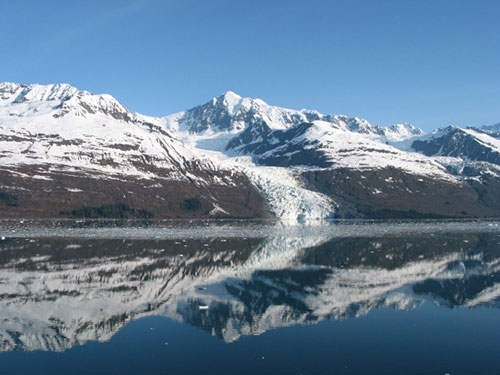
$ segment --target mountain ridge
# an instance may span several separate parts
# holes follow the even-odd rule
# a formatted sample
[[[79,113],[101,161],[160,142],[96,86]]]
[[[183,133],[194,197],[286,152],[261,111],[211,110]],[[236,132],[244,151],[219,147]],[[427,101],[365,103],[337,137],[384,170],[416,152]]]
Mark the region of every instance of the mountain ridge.
[[[269,214],[282,219],[322,219],[336,217],[379,217],[373,212],[384,212],[391,217],[443,217],[500,216],[500,182],[500,142],[494,127],[476,128],[444,127],[427,134],[410,124],[397,124],[387,127],[373,125],[365,119],[340,115],[325,115],[313,110],[296,110],[272,106],[260,99],[244,98],[230,91],[185,111],[162,117],[152,117],[132,112],[110,95],[90,93],[67,84],[28,85],[0,82],[0,172],[6,182],[0,191],[0,214],[5,215],[26,215],[29,210],[27,205],[20,211],[22,191],[37,189],[25,179],[43,179],[45,192],[55,191],[66,202],[59,214],[98,213],[106,206],[130,205],[127,215],[142,212],[152,199],[161,205],[152,215],[162,217],[265,217]],[[100,190],[98,179],[105,180],[117,185],[88,210],[90,195],[76,193],[88,192],[91,179],[93,189]],[[237,203],[223,199],[238,196]],[[47,215],[46,208],[40,208],[39,215]],[[151,186],[161,186],[160,190],[151,191]],[[453,201],[445,199],[447,194],[454,197]],[[357,183],[344,183],[349,178]],[[139,196],[132,206],[128,203]]]

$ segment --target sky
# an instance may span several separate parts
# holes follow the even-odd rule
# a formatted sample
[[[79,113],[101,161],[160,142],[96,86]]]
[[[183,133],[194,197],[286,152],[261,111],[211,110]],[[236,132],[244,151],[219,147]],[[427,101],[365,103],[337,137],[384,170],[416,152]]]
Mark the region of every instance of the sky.
[[[362,117],[377,125],[409,122],[427,131],[449,125],[479,125],[500,123],[500,0],[301,0],[150,0],[146,1],[110,0],[34,1],[0,1],[0,14],[2,21],[0,67],[0,80],[24,83],[68,83],[91,92],[111,94],[131,110],[153,116],[163,116],[202,104],[230,89],[244,97],[261,98],[270,104],[295,109],[315,109],[321,112]]]

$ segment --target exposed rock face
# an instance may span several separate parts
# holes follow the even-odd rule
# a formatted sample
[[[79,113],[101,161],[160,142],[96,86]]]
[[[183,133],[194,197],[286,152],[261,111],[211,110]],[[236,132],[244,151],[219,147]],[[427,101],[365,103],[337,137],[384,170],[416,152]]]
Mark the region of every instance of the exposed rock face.
[[[130,176],[110,179],[105,175],[71,172],[51,171],[45,166],[25,166],[0,170],[0,179],[3,185],[0,189],[0,218],[53,218],[57,217],[78,218],[128,218],[132,219],[221,218],[270,218],[266,202],[258,190],[245,175],[222,170],[208,171],[194,167],[184,171],[194,179],[204,180],[203,184],[188,180],[172,180],[160,178],[140,179]]]
[[[480,182],[474,180],[459,183],[410,174],[395,168],[386,168],[379,170],[371,170],[361,171],[349,169],[344,169],[309,171],[303,172],[303,176],[311,189],[317,190],[331,197],[337,202],[341,202],[338,214],[343,217],[350,218],[360,217],[381,219],[400,218],[414,219],[425,218],[482,217],[500,217],[500,181],[496,178],[486,178]]]

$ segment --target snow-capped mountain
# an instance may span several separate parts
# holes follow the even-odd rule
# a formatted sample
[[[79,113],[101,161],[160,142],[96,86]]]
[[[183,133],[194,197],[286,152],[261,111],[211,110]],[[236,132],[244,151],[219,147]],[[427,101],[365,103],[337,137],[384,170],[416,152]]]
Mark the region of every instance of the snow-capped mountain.
[[[457,131],[467,134],[471,142],[492,147],[493,154],[500,151],[498,142],[488,142],[485,138],[490,138],[485,131],[452,127],[437,130],[428,136],[421,130],[410,124],[398,124],[388,127],[374,126],[364,119],[339,115],[326,115],[310,110],[294,110],[272,106],[259,99],[243,98],[232,92],[227,92],[205,104],[165,118],[165,126],[180,139],[199,148],[224,152],[228,155],[250,155],[257,164],[291,167],[377,169],[392,166],[417,175],[432,175],[444,179],[452,178],[446,169],[449,165],[435,156],[448,156],[467,161],[487,161],[494,165],[500,164],[496,158],[483,155],[489,151],[475,150],[457,141]],[[434,144],[434,151],[423,145],[446,135],[447,139],[455,139],[440,150],[441,145]]]
[[[390,127],[374,126],[364,119],[339,115],[325,115],[313,110],[295,110],[272,106],[260,99],[243,98],[232,92],[227,92],[203,105],[164,118],[165,126],[179,138],[200,148],[206,148],[218,151],[227,151],[229,155],[235,153],[259,157],[264,151],[269,153],[270,145],[278,148],[288,142],[293,142],[297,136],[304,136],[300,129],[312,124],[319,126],[328,124],[332,132],[354,134],[359,134],[357,140],[363,142],[366,137],[380,141],[399,141],[425,133],[421,130],[409,124],[396,124]],[[310,137],[309,141],[314,142],[319,135],[315,134]],[[303,165],[315,165],[313,159]],[[342,145],[341,139],[337,144]]]
[[[500,143],[495,128],[442,128],[428,135],[410,124],[398,124],[388,127],[376,126],[361,118],[338,115],[325,115],[316,111],[287,109],[270,105],[260,99],[243,98],[230,91],[202,105],[166,117],[156,118],[131,112],[110,95],[95,95],[66,84],[50,85],[24,85],[13,83],[0,83],[0,173],[3,183],[0,189],[0,213],[4,216],[70,216],[113,217],[265,217],[270,214],[283,219],[321,219],[333,217],[457,217],[500,216]]]
[[[413,308],[428,300],[447,308],[489,306],[498,308],[500,296],[500,263],[496,233],[446,234],[408,238],[404,236],[333,238],[326,236],[309,235],[297,237],[284,232],[276,232],[269,237],[245,239],[238,238],[159,240],[106,240],[9,238],[0,242],[1,257],[0,262],[0,351],[37,350],[60,351],[91,341],[107,341],[130,321],[152,315],[166,316],[201,328],[230,343],[245,335],[257,335],[272,329],[299,324],[314,324],[322,320],[358,317],[383,306],[401,309]],[[201,310],[198,306],[208,306],[208,310]]]
[[[80,116],[84,117],[91,114],[101,113],[118,120],[132,121],[133,119],[129,111],[120,103],[116,99],[109,95],[94,95],[86,91],[79,90],[67,84],[37,85],[39,84],[25,85],[5,82],[0,84],[0,102],[3,106],[8,107],[8,115],[26,117],[44,110],[49,110],[52,116],[56,118],[70,113],[76,116]]]
[[[268,130],[284,130],[294,126],[315,121],[322,121],[331,123],[344,129],[363,134],[378,135],[397,138],[423,134],[423,131],[409,124],[397,124],[390,127],[381,127],[372,125],[366,120],[355,117],[351,118],[343,115],[325,115],[313,110],[296,110],[272,106],[260,99],[244,98],[233,92],[229,91],[206,103],[183,112],[172,115],[166,117],[167,124],[172,129],[194,133],[208,132],[213,133],[224,131],[233,132],[238,132],[256,125]]]
[[[492,136],[488,133],[475,128],[468,128],[464,129],[452,126],[437,130],[425,137],[421,137],[413,141],[412,148],[428,156],[443,156],[456,158],[469,161],[487,162],[496,165],[500,165],[500,140]]]
[[[166,132],[140,120],[110,95],[94,95],[67,85],[22,85],[5,83],[0,86],[1,145],[2,165],[15,165],[40,164],[71,171],[84,169],[92,172],[120,175],[137,175],[145,178],[158,176],[149,171],[144,161],[150,159],[157,167],[174,174],[173,178],[186,178],[181,168],[186,170],[189,164],[195,157],[192,151]]]
[[[500,123],[496,123],[498,124],[490,125],[486,125],[481,127],[482,130],[484,130],[492,132],[500,132]]]
[[[4,215],[10,216],[10,212],[19,211],[18,216],[58,216],[62,214],[100,216],[103,210],[124,217],[170,217],[197,216],[199,211],[208,216],[240,216],[247,217],[262,216],[262,200],[245,175],[229,169],[189,148],[162,128],[132,113],[110,95],[94,95],[67,85],[24,85],[4,82],[0,87],[0,172],[2,179],[0,198],[0,210],[4,208]],[[7,209],[1,205],[2,197]]]
[[[421,130],[409,124],[397,124],[390,127],[375,126],[363,119],[339,115],[324,115],[316,111],[287,109],[272,106],[259,99],[242,98],[231,91],[200,106],[165,118],[163,124],[178,138],[195,148],[204,150],[215,158],[226,160],[241,160],[242,156],[249,157],[258,168],[245,169],[270,202],[273,214],[285,212],[290,216],[300,216],[300,210],[285,211],[281,203],[271,196],[280,182],[267,184],[273,172],[262,175],[265,166],[293,171],[298,186],[322,193],[323,207],[329,207],[331,217],[427,217],[498,216],[496,202],[500,203],[498,178],[500,167],[495,158],[482,162],[472,156],[472,148],[446,156],[441,153],[426,153],[419,145],[436,136],[437,132],[427,135]],[[477,131],[472,137],[474,142],[484,143],[485,132]],[[309,203],[291,205],[303,208],[310,217]],[[284,201],[293,201],[296,194],[290,193]],[[452,128],[440,130],[446,134]]]
[[[268,131],[261,131],[257,138],[254,134],[256,127],[250,127],[236,137],[232,139],[228,145],[229,149],[252,155],[258,164],[289,167],[336,168],[342,167],[359,169],[376,168],[381,168],[392,166],[400,168],[414,174],[431,175],[444,179],[448,178],[446,171],[438,162],[421,155],[408,153],[384,142],[380,142],[379,134],[367,133],[372,136],[361,135],[356,131],[349,130],[345,127],[332,123],[318,120],[318,121],[303,123],[284,130]],[[398,136],[407,136],[406,131],[402,134],[398,132]],[[394,134],[388,131],[384,134]]]

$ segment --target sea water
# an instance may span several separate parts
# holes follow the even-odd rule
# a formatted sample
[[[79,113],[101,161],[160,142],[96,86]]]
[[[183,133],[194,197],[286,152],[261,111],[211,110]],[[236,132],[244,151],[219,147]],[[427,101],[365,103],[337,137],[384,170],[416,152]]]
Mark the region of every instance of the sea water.
[[[500,224],[495,221],[351,221],[293,225],[270,222],[196,221],[188,222],[70,221],[1,221],[0,226],[0,373],[229,373],[309,374],[314,373],[406,373],[447,374],[493,373],[500,368],[500,348],[497,344],[500,331]]]

